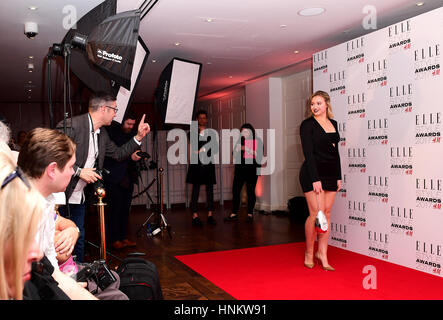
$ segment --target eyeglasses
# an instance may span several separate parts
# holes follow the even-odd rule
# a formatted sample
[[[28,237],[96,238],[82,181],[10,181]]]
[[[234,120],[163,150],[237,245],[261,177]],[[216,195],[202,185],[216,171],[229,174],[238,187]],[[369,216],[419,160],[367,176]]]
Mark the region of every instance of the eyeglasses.
[[[13,180],[14,178],[19,177],[28,188],[29,190],[31,187],[23,172],[22,171],[19,167],[15,167],[17,168],[9,174],[5,179],[2,184],[0,190],[4,188],[7,184]]]
[[[114,110],[115,114],[116,113],[118,112],[118,108],[117,108],[110,106],[104,106],[106,107]]]

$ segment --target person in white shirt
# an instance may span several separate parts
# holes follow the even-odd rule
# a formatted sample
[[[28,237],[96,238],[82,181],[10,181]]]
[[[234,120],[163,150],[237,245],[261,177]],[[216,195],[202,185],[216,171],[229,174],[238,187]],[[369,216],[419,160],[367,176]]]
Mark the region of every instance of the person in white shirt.
[[[105,93],[97,93],[90,98],[88,113],[77,116],[67,119],[66,123],[61,122],[57,125],[57,129],[62,130],[66,130],[66,134],[74,141],[77,147],[76,152],[76,160],[74,166],[74,174],[65,192],[68,205],[59,208],[60,214],[73,220],[80,229],[80,236],[74,249],[74,254],[78,262],[83,262],[84,258],[84,238],[85,232],[84,228],[85,212],[86,210],[84,189],[87,185],[102,179],[101,175],[98,173],[102,172],[105,155],[119,161],[126,159],[140,147],[142,139],[149,133],[150,128],[149,124],[144,122],[146,116],[143,115],[138,126],[137,134],[125,144],[119,147],[116,146],[109,137],[106,130],[100,130],[101,127],[110,125],[117,113],[117,105],[115,97]]]

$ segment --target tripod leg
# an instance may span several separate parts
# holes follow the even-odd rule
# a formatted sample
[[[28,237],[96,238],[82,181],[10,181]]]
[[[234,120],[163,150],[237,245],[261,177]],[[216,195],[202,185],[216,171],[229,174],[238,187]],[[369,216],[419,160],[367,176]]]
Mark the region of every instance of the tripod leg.
[[[138,231],[136,233],[137,236],[140,236],[140,233],[141,231],[147,224],[153,216],[154,214],[154,212],[152,213],[151,214],[140,227]]]

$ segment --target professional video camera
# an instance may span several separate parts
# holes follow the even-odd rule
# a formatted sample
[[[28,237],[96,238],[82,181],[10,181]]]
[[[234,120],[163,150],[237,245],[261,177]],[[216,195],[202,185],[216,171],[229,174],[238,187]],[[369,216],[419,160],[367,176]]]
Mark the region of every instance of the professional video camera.
[[[87,280],[94,281],[101,290],[104,290],[110,285],[116,281],[116,279],[107,266],[105,260],[97,260],[92,263],[83,263],[84,268],[79,271],[76,275],[77,282],[87,282]]]

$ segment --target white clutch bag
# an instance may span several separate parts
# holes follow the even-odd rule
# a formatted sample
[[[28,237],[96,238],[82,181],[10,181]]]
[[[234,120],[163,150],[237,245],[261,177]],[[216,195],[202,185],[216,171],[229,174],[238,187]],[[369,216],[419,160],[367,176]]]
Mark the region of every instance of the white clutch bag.
[[[328,222],[326,217],[324,213],[320,210],[319,210],[316,217],[315,222],[315,228],[318,233],[326,233],[328,230]]]

